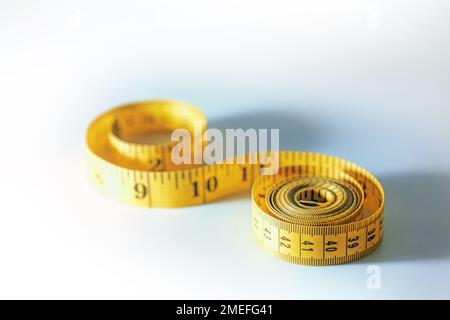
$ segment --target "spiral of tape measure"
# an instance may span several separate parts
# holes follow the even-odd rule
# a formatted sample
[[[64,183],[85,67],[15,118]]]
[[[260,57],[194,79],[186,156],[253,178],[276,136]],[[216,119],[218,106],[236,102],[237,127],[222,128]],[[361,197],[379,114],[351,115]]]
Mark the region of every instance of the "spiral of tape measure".
[[[177,128],[184,128],[193,133],[195,123],[200,123],[202,130],[206,130],[206,117],[199,109],[187,103],[171,100],[152,100],[122,106],[106,112],[93,121],[87,130],[88,162],[89,176],[93,185],[105,195],[128,204],[146,207],[179,207],[208,203],[235,193],[251,189],[252,207],[252,225],[256,240],[264,250],[284,260],[305,265],[334,265],[355,260],[368,254],[378,246],[383,236],[384,191],[377,179],[366,170],[346,160],[322,154],[292,151],[279,151],[280,170],[275,175],[260,175],[260,165],[247,162],[240,164],[177,165],[171,161],[171,151],[175,142],[153,143],[135,142],[134,137],[147,133],[167,133]]]

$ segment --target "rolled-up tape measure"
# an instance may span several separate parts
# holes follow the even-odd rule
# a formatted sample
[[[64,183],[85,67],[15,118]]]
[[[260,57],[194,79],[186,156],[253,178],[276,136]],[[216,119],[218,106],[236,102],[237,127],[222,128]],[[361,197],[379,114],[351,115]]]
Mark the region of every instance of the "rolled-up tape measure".
[[[181,207],[211,202],[234,193],[251,189],[252,205],[252,224],[255,237],[263,249],[276,256],[294,263],[306,265],[334,265],[352,261],[368,254],[378,246],[383,236],[384,191],[377,179],[366,170],[346,160],[322,154],[292,151],[279,151],[280,170],[275,175],[260,175],[260,164],[246,162],[242,164],[176,165],[171,160],[171,153],[174,143],[149,144],[133,142],[132,137],[148,132],[159,133],[169,132],[178,128],[185,128],[190,132],[194,132],[194,123],[200,123],[202,130],[206,130],[206,116],[194,106],[183,102],[170,100],[154,100],[125,105],[111,110],[101,115],[92,122],[87,131],[88,161],[89,176],[94,186],[105,195],[128,204],[146,207]]]

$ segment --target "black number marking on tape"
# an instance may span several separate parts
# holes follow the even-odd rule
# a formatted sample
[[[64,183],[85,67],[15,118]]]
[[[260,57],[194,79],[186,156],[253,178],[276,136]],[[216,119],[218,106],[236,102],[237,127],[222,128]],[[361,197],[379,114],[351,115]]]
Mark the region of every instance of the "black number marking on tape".
[[[134,186],[135,194],[135,198],[138,199],[142,199],[146,197],[147,193],[147,187],[142,183],[136,183]]]
[[[206,189],[210,192],[212,192],[216,190],[218,185],[218,182],[217,177],[213,176],[208,179],[206,183]]]

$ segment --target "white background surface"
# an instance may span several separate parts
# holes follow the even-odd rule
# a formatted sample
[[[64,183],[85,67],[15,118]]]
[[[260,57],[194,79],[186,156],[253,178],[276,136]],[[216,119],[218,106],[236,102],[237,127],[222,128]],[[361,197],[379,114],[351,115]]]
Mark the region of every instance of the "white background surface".
[[[2,155],[1,159],[0,254],[0,298],[414,298],[450,298],[450,154],[449,147],[450,91],[450,6],[448,1],[205,1],[0,1],[0,92]],[[204,109],[212,126],[280,128],[282,148],[323,152],[347,158],[374,172],[385,186],[387,198],[384,243],[372,256],[348,265],[320,268],[296,266],[273,258],[260,250],[250,234],[250,198],[240,197],[204,206],[174,210],[130,208],[101,197],[87,184],[84,163],[84,134],[90,119],[109,108],[130,101],[161,97],[189,100]],[[368,265],[381,267],[381,290],[369,290],[366,285]]]

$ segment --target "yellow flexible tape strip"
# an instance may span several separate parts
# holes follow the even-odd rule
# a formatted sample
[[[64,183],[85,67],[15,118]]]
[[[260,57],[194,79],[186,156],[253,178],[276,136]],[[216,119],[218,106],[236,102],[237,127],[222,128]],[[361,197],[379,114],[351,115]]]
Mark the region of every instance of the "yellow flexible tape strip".
[[[274,175],[260,175],[260,165],[246,164],[173,165],[170,154],[174,143],[154,144],[133,143],[131,137],[147,132],[169,132],[177,128],[184,128],[194,133],[194,123],[201,123],[202,130],[206,130],[206,119],[204,114],[194,106],[183,102],[168,100],[155,100],[121,106],[103,114],[93,121],[87,132],[88,159],[89,175],[94,186],[105,195],[128,204],[146,207],[178,207],[196,205],[211,202],[234,193],[251,189],[252,205],[252,224],[255,237],[263,249],[276,256],[294,263],[306,265],[334,265],[352,261],[368,254],[378,246],[383,236],[384,191],[377,179],[364,169],[343,159],[321,154],[291,151],[279,151],[280,171]]]

